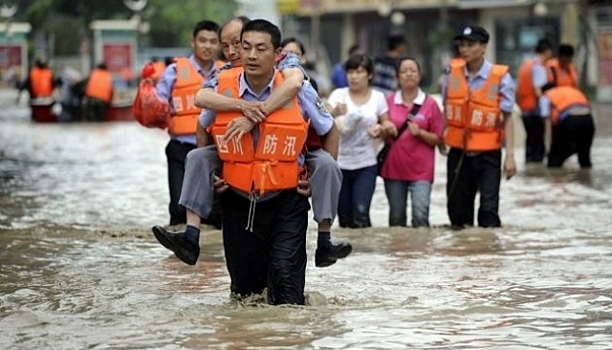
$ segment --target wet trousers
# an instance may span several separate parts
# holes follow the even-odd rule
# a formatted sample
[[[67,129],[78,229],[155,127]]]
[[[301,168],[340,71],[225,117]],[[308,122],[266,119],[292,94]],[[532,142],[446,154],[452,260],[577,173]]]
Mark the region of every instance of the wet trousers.
[[[165,151],[167,159],[168,168],[168,180],[170,199],[169,209],[170,217],[170,225],[186,224],[186,212],[185,208],[179,205],[179,201],[183,184],[183,179],[185,172],[185,163],[187,155],[190,151],[196,148],[195,144],[180,142],[176,140],[170,140],[166,147]]]
[[[408,194],[410,194],[411,208],[411,221],[412,227],[429,227],[429,211],[432,185],[431,182],[425,180],[413,181],[395,180],[385,179],[384,182],[386,196],[389,203],[389,226],[407,226],[407,206]]]
[[[474,154],[464,154],[463,150],[456,148],[451,148],[447,158],[447,209],[451,224],[456,227],[473,226],[474,222],[474,203],[476,194],[480,193],[480,205],[478,211],[478,227],[500,227],[501,223],[498,213],[499,203],[499,193],[501,177],[501,150],[481,152]]]
[[[575,153],[577,153],[579,163],[581,168],[590,168],[592,165],[590,156],[590,152],[595,132],[595,127],[592,115],[569,116],[558,124],[553,126],[552,133],[552,140],[551,149],[547,159],[548,161],[548,167],[561,167],[566,160]]]
[[[523,124],[525,128],[526,135],[525,154],[525,159],[526,163],[540,163],[543,161],[545,153],[544,136],[544,120],[538,115],[526,115],[522,115]]]
[[[82,117],[84,121],[92,121],[97,122],[104,121],[106,117],[107,112],[110,107],[109,103],[96,98],[85,98],[83,104]]]
[[[305,273],[307,260],[306,251],[306,238],[309,204],[307,197],[301,195],[294,189],[290,189],[262,202],[257,202],[253,211],[254,219],[252,232],[246,228],[249,217],[251,201],[232,190],[227,191],[221,195],[221,201],[223,213],[223,239],[226,262],[231,281],[231,292],[243,296],[261,293],[267,287],[268,303],[272,305],[285,304],[304,304]]]
[[[371,201],[374,193],[378,168],[377,164],[372,166],[354,170],[342,170],[343,177],[338,206],[338,211],[339,225],[342,227],[357,228],[371,227],[371,223],[369,214]]]

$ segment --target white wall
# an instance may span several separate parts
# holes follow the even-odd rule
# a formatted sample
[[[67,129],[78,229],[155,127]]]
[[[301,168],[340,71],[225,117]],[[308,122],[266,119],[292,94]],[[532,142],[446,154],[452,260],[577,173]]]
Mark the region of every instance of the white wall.
[[[275,0],[237,0],[238,5],[239,7],[237,11],[236,15],[243,15],[248,17],[251,19],[265,19],[271,22],[280,27],[282,25],[280,16],[276,10]]]

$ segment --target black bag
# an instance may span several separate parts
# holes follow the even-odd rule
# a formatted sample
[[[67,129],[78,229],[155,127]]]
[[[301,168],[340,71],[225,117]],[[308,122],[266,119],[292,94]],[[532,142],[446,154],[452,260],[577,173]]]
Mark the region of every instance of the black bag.
[[[386,141],[383,147],[377,155],[378,175],[380,175],[384,162],[393,143],[394,142],[386,143]],[[421,105],[414,103],[413,104],[411,111],[407,114],[405,122],[402,125],[398,131],[397,136],[393,140],[393,141],[397,140],[400,136],[407,128],[408,123],[412,117],[416,115],[420,109]]]
[[[390,149],[391,143],[385,143],[382,149],[378,152],[377,156],[378,174],[379,176],[381,173],[382,167]]]

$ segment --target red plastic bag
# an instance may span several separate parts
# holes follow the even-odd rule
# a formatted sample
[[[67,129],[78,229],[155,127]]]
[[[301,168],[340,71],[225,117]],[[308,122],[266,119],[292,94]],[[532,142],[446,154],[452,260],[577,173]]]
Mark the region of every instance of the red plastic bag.
[[[165,129],[169,127],[171,115],[170,114],[170,107],[168,101],[161,99],[157,94],[153,83],[149,78],[155,71],[150,63],[143,68],[142,75],[142,80],[139,86],[133,105],[133,114],[136,120],[143,126],[152,128],[155,127]]]

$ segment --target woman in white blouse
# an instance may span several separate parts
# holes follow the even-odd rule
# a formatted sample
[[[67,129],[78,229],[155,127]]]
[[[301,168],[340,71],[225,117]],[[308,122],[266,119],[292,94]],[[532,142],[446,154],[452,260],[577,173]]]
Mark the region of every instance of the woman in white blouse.
[[[395,126],[388,119],[388,107],[384,94],[371,88],[370,83],[374,73],[373,62],[368,55],[359,54],[350,57],[345,64],[346,73],[349,87],[335,89],[330,95],[327,102],[327,108],[339,123],[340,137],[338,162],[343,174],[343,178],[338,207],[338,215],[340,227],[359,228],[371,226],[369,214],[371,200],[375,189],[377,170],[375,139],[397,134]]]

